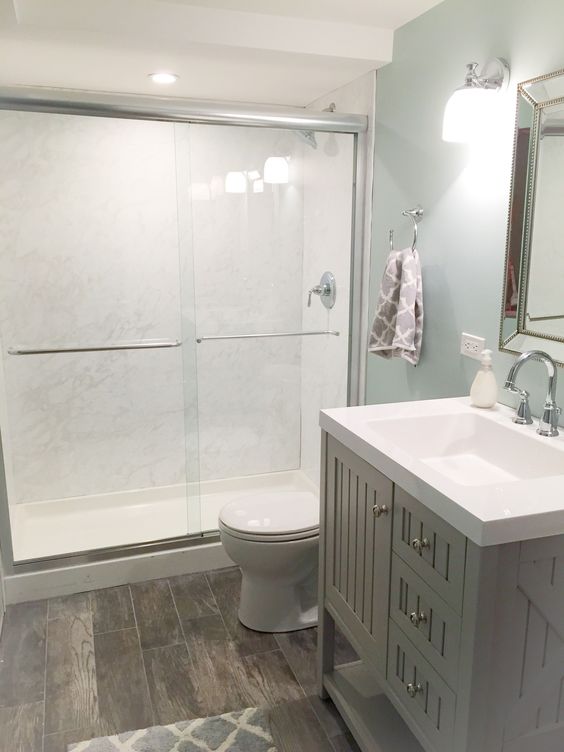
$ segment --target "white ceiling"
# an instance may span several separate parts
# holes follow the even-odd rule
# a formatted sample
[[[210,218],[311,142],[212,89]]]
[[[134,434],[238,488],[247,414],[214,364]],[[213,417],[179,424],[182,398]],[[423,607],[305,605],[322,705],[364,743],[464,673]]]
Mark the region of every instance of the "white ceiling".
[[[0,85],[58,86],[113,91],[163,94],[175,96],[285,104],[304,106],[314,99],[391,60],[394,29],[437,4],[440,0],[219,0],[0,0]],[[154,70],[172,70],[181,76],[173,87],[158,87],[146,77]]]
[[[341,0],[164,0],[164,2],[174,2],[211,8],[217,8],[300,18],[319,19],[350,24],[368,25],[385,28],[396,29],[438,3],[418,0],[352,0],[348,3]]]

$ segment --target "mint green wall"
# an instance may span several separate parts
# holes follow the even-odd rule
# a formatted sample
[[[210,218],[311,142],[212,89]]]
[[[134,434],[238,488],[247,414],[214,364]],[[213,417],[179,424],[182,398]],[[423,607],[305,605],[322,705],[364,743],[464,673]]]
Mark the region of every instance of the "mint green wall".
[[[388,361],[369,354],[367,376],[367,403],[433,398],[467,394],[478,364],[458,354],[461,331],[483,336],[494,353],[495,372],[501,385],[513,358],[497,350],[517,82],[564,67],[564,1],[555,0],[446,0],[441,4],[396,32],[393,63],[379,71],[377,84],[375,181],[370,315],[372,315],[388,246],[388,227],[395,227],[398,244],[405,246],[411,243],[410,221],[400,216],[402,209],[421,203],[426,213],[420,227],[419,249],[423,264],[425,321],[422,360],[416,369],[400,360]],[[463,83],[466,63],[475,60],[481,64],[495,55],[509,60],[512,79],[487,153],[478,154],[469,147],[441,142],[443,108],[451,92]],[[545,388],[544,366],[534,363],[521,372],[520,383],[532,391],[532,410],[538,414]],[[559,403],[564,406],[564,370],[560,369]],[[500,398],[510,405],[514,398],[500,391]]]

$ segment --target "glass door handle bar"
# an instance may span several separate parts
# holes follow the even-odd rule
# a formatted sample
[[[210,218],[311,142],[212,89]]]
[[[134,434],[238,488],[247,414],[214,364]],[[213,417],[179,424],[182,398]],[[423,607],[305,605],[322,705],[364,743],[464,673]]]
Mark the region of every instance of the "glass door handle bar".
[[[196,338],[196,342],[200,343],[204,341],[217,340],[243,339],[258,338],[292,337],[306,336],[325,335],[340,336],[340,332],[333,330],[323,330],[321,331],[310,331],[290,332],[268,333],[245,334],[223,335],[219,335],[203,336]]]
[[[36,347],[16,346],[8,348],[8,354],[13,355],[27,355],[46,354],[69,353],[94,352],[148,349],[177,348],[182,344],[179,340],[143,340],[141,341],[128,342],[104,345],[104,344],[84,346],[54,347]]]

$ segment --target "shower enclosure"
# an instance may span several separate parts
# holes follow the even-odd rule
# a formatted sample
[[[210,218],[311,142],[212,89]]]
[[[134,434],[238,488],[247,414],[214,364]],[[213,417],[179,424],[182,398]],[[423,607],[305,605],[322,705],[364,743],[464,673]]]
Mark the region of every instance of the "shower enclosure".
[[[318,410],[356,400],[349,343],[360,318],[359,304],[351,294],[351,279],[359,272],[360,248],[355,236],[359,197],[355,191],[359,135],[365,128],[364,117],[230,107],[228,114],[208,104],[79,94],[26,96],[6,90],[0,101],[0,329],[2,352],[0,375],[0,424],[7,494],[0,512],[2,551],[10,572],[102,551],[114,557],[142,546],[180,546],[216,535],[219,508],[235,496],[265,490],[310,490],[318,487]],[[326,270],[335,274],[337,294],[334,307],[326,308],[315,294],[308,308],[308,294]]]

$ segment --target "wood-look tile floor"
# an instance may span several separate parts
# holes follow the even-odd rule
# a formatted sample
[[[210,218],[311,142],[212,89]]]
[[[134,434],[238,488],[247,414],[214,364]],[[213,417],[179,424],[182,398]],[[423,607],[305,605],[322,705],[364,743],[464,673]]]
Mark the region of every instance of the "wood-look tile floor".
[[[8,607],[0,647],[0,752],[66,752],[68,744],[97,736],[217,714],[256,705],[268,708],[275,742],[280,752],[350,752],[359,750],[330,701],[322,702],[315,694],[316,629],[277,635],[262,634],[246,629],[236,620],[241,576],[237,568],[152,581]],[[338,640],[337,663],[355,659],[352,649],[342,640]]]

